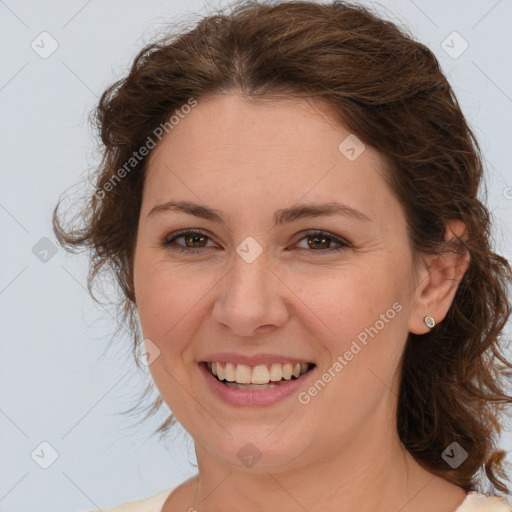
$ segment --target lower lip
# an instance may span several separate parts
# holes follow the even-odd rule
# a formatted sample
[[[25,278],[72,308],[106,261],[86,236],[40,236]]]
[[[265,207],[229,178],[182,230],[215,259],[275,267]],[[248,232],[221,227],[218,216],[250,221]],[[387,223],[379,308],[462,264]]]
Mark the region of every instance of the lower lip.
[[[208,385],[214,394],[226,403],[236,406],[258,406],[271,405],[284,399],[297,392],[304,383],[308,381],[315,368],[302,375],[300,378],[284,382],[276,387],[264,390],[247,390],[232,388],[227,386],[214,377],[206,365],[206,363],[199,363],[199,367],[205,378]]]

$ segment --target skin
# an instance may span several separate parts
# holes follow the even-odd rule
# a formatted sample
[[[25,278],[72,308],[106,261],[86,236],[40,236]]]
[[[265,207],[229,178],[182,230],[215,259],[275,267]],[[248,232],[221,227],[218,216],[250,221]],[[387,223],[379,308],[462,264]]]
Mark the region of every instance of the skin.
[[[468,255],[421,256],[415,265],[402,208],[384,181],[384,165],[378,153],[368,146],[355,161],[349,161],[337,148],[349,134],[318,101],[296,99],[250,104],[235,92],[202,99],[151,153],[143,195],[134,261],[135,295],[143,333],[161,352],[149,367],[156,385],[175,416],[194,439],[199,474],[183,484],[167,499],[162,512],[194,509],[206,512],[222,510],[267,511],[424,511],[453,512],[466,496],[462,489],[426,471],[411,458],[399,441],[395,421],[400,361],[409,331],[421,335],[429,330],[422,320],[427,314],[442,322],[468,264]],[[209,390],[197,366],[207,353],[226,350],[244,354],[275,353],[316,362],[318,375],[330,368],[338,355],[343,355],[362,331],[376,322],[396,302],[403,307],[307,405],[300,404],[295,395],[271,406],[237,407],[223,403]],[[274,211],[301,203],[322,203],[336,200],[363,213],[371,220],[361,221],[340,214],[299,220],[272,227]],[[147,216],[154,206],[170,200],[189,200],[220,210],[228,221],[225,225],[173,210]],[[207,239],[187,244],[204,252],[187,255],[162,243],[180,229],[197,229],[207,232]],[[334,240],[316,249],[314,236],[304,237],[304,230],[323,230],[351,244],[341,251],[320,255],[321,249],[339,246]],[[250,265],[236,253],[237,246],[249,235],[258,241],[263,251]],[[248,442],[254,443],[263,457],[252,467],[246,468],[236,454]],[[464,226],[455,222],[447,227],[447,238],[464,234]],[[186,246],[188,239],[181,237],[172,246]]]

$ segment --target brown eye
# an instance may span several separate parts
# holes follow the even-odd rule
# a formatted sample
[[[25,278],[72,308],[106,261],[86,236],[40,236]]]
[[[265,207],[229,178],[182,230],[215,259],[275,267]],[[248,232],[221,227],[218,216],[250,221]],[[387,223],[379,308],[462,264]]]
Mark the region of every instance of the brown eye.
[[[322,235],[321,236],[315,235],[311,235],[307,237],[305,237],[311,241],[309,242],[308,243],[309,247],[313,249],[325,249],[329,248],[330,244],[330,238]]]
[[[186,252],[198,253],[202,252],[203,247],[204,248],[208,249],[207,242],[211,238],[199,231],[191,230],[184,230],[173,234],[166,238],[166,240],[161,244],[165,247],[178,250],[178,251],[188,253]],[[184,239],[184,244],[175,242],[180,239]]]
[[[308,249],[302,248],[299,247],[299,250],[310,254],[313,253],[318,253],[319,255],[339,251],[351,247],[350,244],[342,239],[327,232],[319,231],[311,231],[304,233],[302,240],[307,240],[307,245]],[[330,247],[333,243],[338,245],[338,247]]]
[[[185,241],[185,245],[188,247],[197,247],[196,244],[199,244],[199,247],[204,247],[207,237],[201,234],[191,234],[189,235],[184,235],[183,237]]]

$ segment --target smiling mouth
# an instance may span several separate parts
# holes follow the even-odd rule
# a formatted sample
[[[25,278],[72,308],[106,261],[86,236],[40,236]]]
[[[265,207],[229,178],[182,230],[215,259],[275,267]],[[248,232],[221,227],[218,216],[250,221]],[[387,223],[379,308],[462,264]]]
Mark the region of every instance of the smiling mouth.
[[[207,367],[209,373],[221,383],[231,388],[247,390],[260,390],[271,389],[287,383],[301,378],[316,366],[314,363],[287,363],[283,364],[279,363],[273,363],[269,365],[260,365],[252,366],[227,362],[204,362],[200,363]]]

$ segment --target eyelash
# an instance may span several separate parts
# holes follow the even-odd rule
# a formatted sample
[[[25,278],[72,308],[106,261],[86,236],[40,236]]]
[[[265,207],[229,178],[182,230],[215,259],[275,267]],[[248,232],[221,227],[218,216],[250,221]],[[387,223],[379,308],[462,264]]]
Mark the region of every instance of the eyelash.
[[[317,253],[320,255],[331,254],[351,247],[351,245],[346,241],[327,232],[318,230],[309,230],[303,233],[303,237],[299,241],[305,238],[316,236],[325,237],[341,245],[338,247],[318,250],[310,249],[297,249],[304,253]],[[175,246],[171,245],[178,239],[186,235],[196,235],[203,236],[211,240],[211,239],[206,233],[196,230],[182,230],[175,233],[171,234],[171,238],[166,238],[162,244],[163,247],[178,251],[182,253],[194,254],[198,254],[204,251],[208,247],[200,248],[191,248],[184,246]]]

